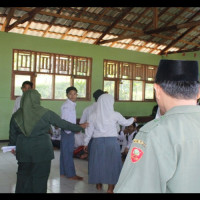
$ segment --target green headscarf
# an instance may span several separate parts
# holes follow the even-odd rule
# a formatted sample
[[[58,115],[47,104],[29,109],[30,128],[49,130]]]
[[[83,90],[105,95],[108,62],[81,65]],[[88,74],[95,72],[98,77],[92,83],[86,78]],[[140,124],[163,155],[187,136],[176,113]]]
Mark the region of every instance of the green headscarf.
[[[20,108],[18,110],[14,115],[14,118],[17,124],[25,136],[30,136],[31,133],[33,129],[36,124],[41,118],[48,110],[40,106],[40,100],[41,96],[39,92],[37,90],[31,89],[23,93],[20,104]]]

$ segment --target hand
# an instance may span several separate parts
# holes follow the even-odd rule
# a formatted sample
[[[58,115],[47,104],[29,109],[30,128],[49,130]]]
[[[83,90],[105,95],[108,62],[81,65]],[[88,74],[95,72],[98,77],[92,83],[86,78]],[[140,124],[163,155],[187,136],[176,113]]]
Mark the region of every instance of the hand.
[[[88,153],[88,146],[84,146],[83,150],[87,153]]]
[[[79,124],[83,129],[84,129],[88,127],[89,125],[89,123],[85,122],[87,123]]]

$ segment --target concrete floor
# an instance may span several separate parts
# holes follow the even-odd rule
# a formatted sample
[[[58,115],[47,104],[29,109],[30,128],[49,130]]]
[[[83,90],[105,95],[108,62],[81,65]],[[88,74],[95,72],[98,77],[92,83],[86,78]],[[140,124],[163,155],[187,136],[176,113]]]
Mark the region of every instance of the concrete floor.
[[[103,187],[102,191],[98,191],[95,186],[96,185],[90,184],[88,184],[88,161],[74,158],[74,159],[77,175],[84,177],[83,181],[68,180],[67,178],[60,177],[59,170],[59,163],[60,151],[58,150],[54,150],[55,156],[55,157],[52,161],[51,166],[51,170],[50,175],[48,181],[48,186],[47,193],[106,193],[107,189],[107,185],[103,185]],[[15,193],[16,180],[17,162],[16,158],[15,157],[12,153],[8,152],[4,153],[1,149],[0,152],[0,193]],[[0,148],[3,146],[7,146],[7,142],[1,142],[0,144]]]

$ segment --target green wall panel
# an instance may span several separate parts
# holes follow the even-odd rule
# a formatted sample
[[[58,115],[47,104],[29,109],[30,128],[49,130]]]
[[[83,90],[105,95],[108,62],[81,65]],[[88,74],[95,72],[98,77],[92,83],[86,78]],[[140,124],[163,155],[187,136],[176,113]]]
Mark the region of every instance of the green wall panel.
[[[121,49],[100,46],[69,41],[31,36],[13,33],[0,32],[0,71],[1,69],[0,78],[0,111],[1,115],[0,124],[0,140],[4,140],[8,139],[9,131],[9,124],[14,104],[14,100],[10,100],[11,90],[11,83],[12,61],[12,49],[22,49],[55,53],[72,55],[81,56],[92,57],[93,61],[92,66],[92,93],[97,89],[102,89],[103,85],[103,60],[107,59],[131,62],[154,65],[158,65],[161,56]],[[148,103],[140,102],[127,102],[123,103],[117,102],[115,104],[115,110],[126,116],[132,116],[136,115],[141,116],[146,115],[150,115],[155,102]],[[64,101],[42,101],[42,106],[50,109],[60,115],[60,107]],[[77,117],[80,118],[82,113],[83,109],[91,104],[94,101],[92,97],[91,101],[77,101]],[[63,91],[64,93],[66,88],[65,87]]]

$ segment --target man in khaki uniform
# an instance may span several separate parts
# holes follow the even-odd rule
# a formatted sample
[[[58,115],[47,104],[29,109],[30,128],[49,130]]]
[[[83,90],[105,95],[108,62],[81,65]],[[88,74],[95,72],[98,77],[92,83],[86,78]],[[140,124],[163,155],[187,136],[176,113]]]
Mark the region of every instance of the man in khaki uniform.
[[[161,111],[165,114],[158,119],[155,119],[143,126],[133,141],[123,167],[118,181],[113,193],[200,193],[200,106],[197,106],[197,100],[199,96],[198,65],[197,61],[163,60],[161,60],[158,69],[155,80],[154,88],[156,93],[156,99]]]

